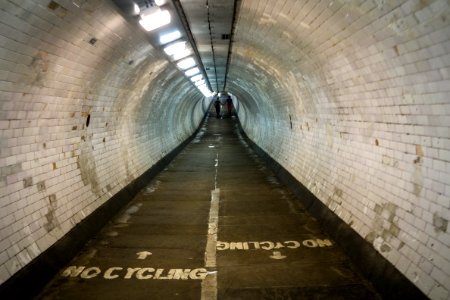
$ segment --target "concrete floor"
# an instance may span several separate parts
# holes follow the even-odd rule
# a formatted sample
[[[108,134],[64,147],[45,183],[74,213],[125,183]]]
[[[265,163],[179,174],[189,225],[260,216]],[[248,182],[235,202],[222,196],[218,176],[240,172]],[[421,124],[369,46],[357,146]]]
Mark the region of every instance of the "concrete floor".
[[[198,135],[165,170],[137,195],[134,200],[97,235],[86,246],[72,262],[43,290],[38,299],[275,299],[380,299],[370,286],[358,273],[343,253],[288,191],[252,152],[238,132],[236,120],[232,118],[219,119],[209,117]]]

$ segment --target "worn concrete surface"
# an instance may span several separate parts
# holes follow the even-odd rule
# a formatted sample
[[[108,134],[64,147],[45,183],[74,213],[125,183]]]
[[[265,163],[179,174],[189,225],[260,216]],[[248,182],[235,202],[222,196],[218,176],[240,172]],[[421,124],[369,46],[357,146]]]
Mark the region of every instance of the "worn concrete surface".
[[[218,119],[210,117],[194,141],[116,217],[94,238],[88,243],[83,251],[43,290],[38,299],[262,299],[380,299],[371,287],[358,273],[336,244],[320,228],[316,220],[309,216],[302,207],[253,153],[238,132],[236,120],[232,118]],[[213,203],[216,196],[219,200],[218,212]]]

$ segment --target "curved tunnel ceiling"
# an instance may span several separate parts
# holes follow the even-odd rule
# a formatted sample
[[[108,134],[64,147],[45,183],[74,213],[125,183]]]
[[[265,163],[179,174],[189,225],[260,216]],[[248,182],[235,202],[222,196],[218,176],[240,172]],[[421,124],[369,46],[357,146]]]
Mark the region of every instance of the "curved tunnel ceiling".
[[[449,181],[450,173],[450,5],[448,1],[378,0],[243,0],[239,1],[201,0],[180,0],[212,88],[219,93],[224,89],[237,96],[240,105],[239,118],[248,136],[279,163],[425,293],[432,298],[447,298],[450,292],[450,230]],[[150,45],[147,36],[109,0],[9,1],[1,3],[0,63],[2,107],[0,125],[2,132],[1,156],[2,246],[9,256],[0,260],[0,283],[10,277],[96,208],[150,167],[195,131],[209,103],[186,77],[155,47]]]

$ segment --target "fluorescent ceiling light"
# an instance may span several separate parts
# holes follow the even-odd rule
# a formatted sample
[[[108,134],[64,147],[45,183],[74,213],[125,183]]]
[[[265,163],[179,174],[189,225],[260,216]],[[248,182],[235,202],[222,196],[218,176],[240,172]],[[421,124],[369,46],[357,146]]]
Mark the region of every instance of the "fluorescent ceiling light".
[[[200,80],[195,82],[195,85],[198,86],[205,84],[205,80],[203,79]]]
[[[182,69],[184,70],[195,66],[196,64],[195,60],[191,57],[184,59],[179,62],[178,62],[177,66]]]
[[[168,46],[164,48],[164,52],[168,55],[173,55],[175,54],[183,51],[186,50],[186,43],[185,41],[181,41],[179,42],[178,42],[171,44]]]
[[[133,5],[135,15],[138,15],[140,13],[140,9],[138,5],[135,3],[134,2],[134,7]]]
[[[139,21],[140,25],[147,31],[151,31],[158,28],[168,24],[170,23],[171,19],[170,13],[166,10],[160,10],[158,9],[157,11],[152,13],[146,14],[141,14],[141,18]]]
[[[191,55],[191,51],[189,49],[185,49],[182,51],[178,52],[173,55],[173,58],[175,61],[186,57],[190,55]]]
[[[209,88],[206,86],[206,82],[205,84],[199,85],[197,88],[200,90],[208,90],[209,92]]]
[[[166,34],[160,35],[160,36],[159,40],[161,44],[166,44],[170,42],[174,41],[180,38],[181,36],[181,35],[180,31],[176,30],[174,31]]]
[[[200,89],[199,87],[199,89],[205,97],[208,97],[214,94],[205,86],[205,87]]]
[[[200,71],[198,67],[196,67],[191,69],[190,69],[185,72],[185,75],[189,77],[194,75],[200,73]]]
[[[194,82],[198,81],[203,79],[203,75],[201,74],[191,77],[191,81]]]

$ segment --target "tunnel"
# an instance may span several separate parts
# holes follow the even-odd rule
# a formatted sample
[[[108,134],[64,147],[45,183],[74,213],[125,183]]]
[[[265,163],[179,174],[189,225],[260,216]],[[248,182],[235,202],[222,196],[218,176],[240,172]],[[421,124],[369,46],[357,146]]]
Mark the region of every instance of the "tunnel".
[[[147,0],[1,0],[0,6],[0,294],[2,299],[30,299],[36,296],[52,278],[67,274],[70,261],[90,239],[137,195],[174,161],[183,161],[183,155],[210,130],[217,130],[210,138],[234,136],[254,154],[236,163],[236,168],[258,158],[274,174],[271,178],[286,187],[301,207],[316,220],[327,234],[326,238],[265,242],[217,241],[214,252],[235,247],[234,255],[270,245],[274,257],[281,262],[285,252],[275,247],[306,249],[315,245],[321,252],[331,245],[348,255],[361,277],[384,299],[450,299],[450,51],[450,2],[445,0]],[[200,263],[199,269],[140,269],[127,273],[114,264],[102,275],[111,287],[125,277],[157,277],[156,272],[172,272],[170,276],[189,280],[202,279],[198,286],[208,286],[206,278],[218,276],[219,299],[314,299],[314,291],[297,298],[287,292],[284,298],[267,290],[265,296],[223,296],[220,291],[221,268],[211,270]],[[205,190],[213,205],[221,212],[223,195],[213,186]],[[158,28],[144,28],[144,21],[156,19],[156,12],[170,18]],[[184,45],[184,53],[177,57],[165,47],[179,41]],[[216,119],[213,101],[222,101],[222,114]],[[227,115],[225,98],[230,98],[233,104],[233,116]],[[78,270],[87,280],[98,269]],[[256,180],[249,175],[235,181],[237,185]],[[217,299],[217,292],[205,295],[201,299]],[[191,151],[201,157],[208,147]],[[330,292],[327,299],[337,299],[338,295]],[[180,294],[169,299],[189,299]],[[197,160],[195,166],[202,166],[207,161]],[[214,168],[214,156],[208,163]]]

